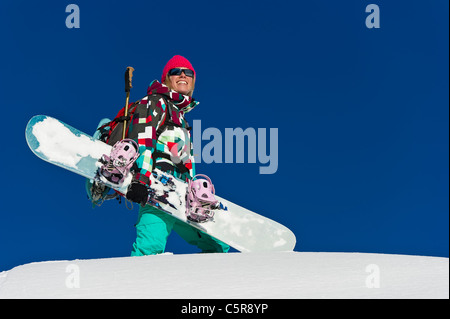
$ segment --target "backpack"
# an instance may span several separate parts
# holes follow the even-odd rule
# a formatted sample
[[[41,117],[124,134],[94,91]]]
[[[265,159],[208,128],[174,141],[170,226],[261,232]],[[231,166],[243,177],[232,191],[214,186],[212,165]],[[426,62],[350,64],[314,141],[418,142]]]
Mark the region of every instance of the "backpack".
[[[127,117],[125,114],[125,106],[121,109],[113,120],[102,125],[97,129],[99,132],[99,139],[104,142],[110,145],[113,145],[122,139],[123,135],[123,131],[124,121],[127,124],[125,134],[125,138],[134,138],[128,136],[129,125],[135,111],[139,102],[139,101],[129,104]],[[176,123],[172,120],[172,107],[164,96],[159,94],[155,94],[149,97],[149,101],[151,99],[158,100],[161,98],[163,98],[167,106],[163,123],[156,132],[156,140],[167,129],[173,127],[181,127],[181,125]],[[189,131],[192,129],[189,125],[185,119],[187,125],[186,129]],[[164,154],[158,152],[157,155],[160,155],[160,157],[165,157]]]
[[[100,140],[110,145],[113,145],[120,140],[122,140],[124,122],[127,121],[127,127],[125,133],[125,137],[127,137],[128,130],[130,122],[136,109],[138,102],[134,102],[129,104],[127,117],[125,114],[125,106],[118,112],[116,116],[113,120],[102,125],[97,129],[99,132],[99,140]]]

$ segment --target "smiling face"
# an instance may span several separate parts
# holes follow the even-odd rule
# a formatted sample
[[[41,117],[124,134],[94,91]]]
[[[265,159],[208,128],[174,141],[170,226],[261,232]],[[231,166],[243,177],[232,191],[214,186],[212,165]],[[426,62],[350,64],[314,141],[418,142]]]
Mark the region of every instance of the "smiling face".
[[[173,90],[179,93],[186,95],[192,95],[192,94],[194,87],[194,79],[191,77],[186,76],[184,72],[183,71],[180,75],[176,75],[168,76],[169,83],[169,87]],[[180,68],[183,69],[188,69],[186,68]]]

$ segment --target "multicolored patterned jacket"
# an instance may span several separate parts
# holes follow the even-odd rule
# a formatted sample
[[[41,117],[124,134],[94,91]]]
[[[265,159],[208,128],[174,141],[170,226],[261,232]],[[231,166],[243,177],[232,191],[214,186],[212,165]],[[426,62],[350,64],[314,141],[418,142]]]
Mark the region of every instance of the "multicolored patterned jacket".
[[[165,85],[155,80],[150,85],[147,91],[147,96],[137,102],[137,106],[130,123],[127,136],[137,141],[139,146],[140,156],[136,162],[140,171],[135,176],[136,179],[145,184],[150,185],[150,175],[153,169],[157,168],[170,173],[183,180],[191,179],[195,174],[195,168],[190,128],[184,116],[188,112],[192,110],[199,103],[191,97],[183,95],[171,90]]]

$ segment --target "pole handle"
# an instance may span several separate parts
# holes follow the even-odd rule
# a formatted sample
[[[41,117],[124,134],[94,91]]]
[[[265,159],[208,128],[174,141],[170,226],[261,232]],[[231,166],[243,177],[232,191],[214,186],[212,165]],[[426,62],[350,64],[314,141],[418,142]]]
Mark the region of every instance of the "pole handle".
[[[125,92],[130,92],[130,90],[132,87],[132,80],[134,69],[134,68],[130,66],[128,67],[127,68],[125,74]]]
[[[130,91],[132,87],[132,80],[134,69],[134,68],[130,66],[126,68],[125,77],[125,89],[126,95],[125,112],[125,116],[129,115],[128,114],[128,107],[129,101]],[[124,140],[126,131],[127,122],[126,119],[123,123],[123,129],[122,140],[123,138]]]

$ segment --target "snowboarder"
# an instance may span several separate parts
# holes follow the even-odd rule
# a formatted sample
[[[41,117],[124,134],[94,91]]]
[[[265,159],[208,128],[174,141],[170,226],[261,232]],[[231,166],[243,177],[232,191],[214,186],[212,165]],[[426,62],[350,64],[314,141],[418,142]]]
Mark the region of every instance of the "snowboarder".
[[[146,97],[138,101],[127,130],[127,135],[138,143],[140,155],[136,162],[138,169],[131,184],[128,189],[126,198],[141,205],[136,226],[137,237],[132,249],[132,256],[150,255],[164,253],[167,240],[172,230],[176,232],[187,242],[200,248],[202,252],[214,252],[223,253],[229,250],[228,245],[186,224],[179,222],[173,217],[147,204],[148,188],[151,182],[149,177],[153,169],[157,168],[172,175],[179,180],[187,181],[195,175],[195,167],[190,129],[184,115],[195,107],[199,103],[192,98],[196,77],[196,73],[191,63],[184,57],[177,55],[169,60],[162,72],[161,82],[154,80],[148,88]]]

